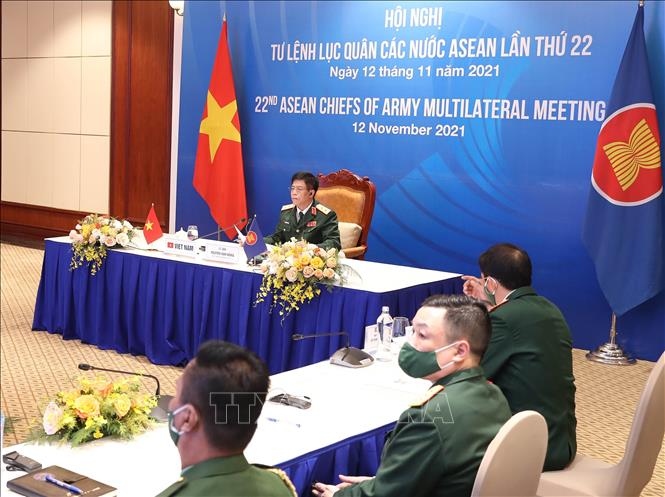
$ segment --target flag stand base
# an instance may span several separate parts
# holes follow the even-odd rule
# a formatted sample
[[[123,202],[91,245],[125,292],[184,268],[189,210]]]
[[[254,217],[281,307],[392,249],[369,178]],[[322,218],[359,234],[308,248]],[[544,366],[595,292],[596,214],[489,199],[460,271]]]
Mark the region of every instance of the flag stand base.
[[[598,347],[595,351],[591,351],[586,354],[587,360],[612,365],[631,365],[636,363],[635,359],[625,354],[621,347],[616,344],[616,315],[612,312],[612,322],[610,332],[610,341]]]
[[[586,357],[588,360],[605,364],[616,365],[631,365],[635,363],[635,359],[626,355],[621,348],[621,347],[613,343],[606,343],[595,350],[587,353]]]

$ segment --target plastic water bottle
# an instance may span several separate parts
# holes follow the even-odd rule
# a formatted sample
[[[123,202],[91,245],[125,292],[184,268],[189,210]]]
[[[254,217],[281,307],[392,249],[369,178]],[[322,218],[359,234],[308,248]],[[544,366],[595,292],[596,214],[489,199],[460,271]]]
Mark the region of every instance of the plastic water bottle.
[[[380,340],[379,348],[376,359],[382,361],[388,361],[392,359],[392,345],[393,319],[390,314],[388,306],[383,306],[382,311],[377,320],[377,330],[379,334]]]

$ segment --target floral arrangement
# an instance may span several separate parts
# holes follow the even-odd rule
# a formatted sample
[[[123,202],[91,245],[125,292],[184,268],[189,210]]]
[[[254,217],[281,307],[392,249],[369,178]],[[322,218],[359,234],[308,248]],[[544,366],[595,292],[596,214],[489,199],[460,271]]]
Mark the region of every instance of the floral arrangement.
[[[107,248],[112,248],[117,246],[126,247],[134,235],[133,226],[126,220],[122,221],[108,216],[102,216],[95,214],[89,214],[76,225],[75,229],[70,231],[69,237],[72,242],[72,249],[73,253],[70,266],[72,270],[82,266],[85,262],[89,263],[90,273],[94,275],[100,268],[107,254]]]
[[[45,408],[41,425],[34,430],[33,438],[44,441],[58,441],[69,442],[73,446],[107,436],[114,436],[127,439],[146,430],[154,422],[149,415],[152,409],[157,403],[155,396],[138,392],[141,386],[140,378],[134,377],[120,381],[112,382],[103,377],[90,378],[80,377],[76,388],[58,392],[53,400]]]
[[[313,298],[321,293],[320,282],[330,289],[335,281],[343,282],[343,266],[339,261],[345,257],[343,253],[333,248],[326,250],[303,240],[298,241],[292,238],[289,242],[271,247],[266,258],[261,265],[263,279],[254,304],[262,302],[267,298],[268,294],[272,294],[271,312],[275,305],[280,305],[280,315],[288,315],[291,311],[299,309],[301,304],[310,302]]]

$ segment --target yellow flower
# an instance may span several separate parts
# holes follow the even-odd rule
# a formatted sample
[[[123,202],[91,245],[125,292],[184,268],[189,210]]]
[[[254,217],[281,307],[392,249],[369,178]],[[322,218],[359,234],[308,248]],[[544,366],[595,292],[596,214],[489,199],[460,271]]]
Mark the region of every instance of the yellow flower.
[[[125,394],[119,394],[113,397],[113,406],[118,417],[121,418],[125,416],[129,411],[132,404],[130,398]]]
[[[93,437],[96,439],[102,438],[105,435],[98,429],[93,433]]]
[[[316,269],[320,269],[324,267],[324,263],[322,259],[318,256],[316,256],[312,258],[311,265],[313,267]]]
[[[100,409],[99,401],[92,395],[82,395],[78,397],[74,403],[74,407],[76,410],[78,415],[83,419],[90,417],[97,416],[99,413],[99,407]]]

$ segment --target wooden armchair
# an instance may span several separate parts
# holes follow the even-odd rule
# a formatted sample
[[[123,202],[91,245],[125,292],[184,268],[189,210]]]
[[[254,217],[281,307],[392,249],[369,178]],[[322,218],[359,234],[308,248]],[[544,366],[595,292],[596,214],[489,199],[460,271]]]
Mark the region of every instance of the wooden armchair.
[[[376,193],[375,186],[368,177],[361,177],[346,169],[341,170],[327,174],[318,173],[319,185],[316,199],[336,212],[340,226],[340,233],[343,251],[347,257],[352,258],[363,259],[367,249],[367,240],[374,209]]]

